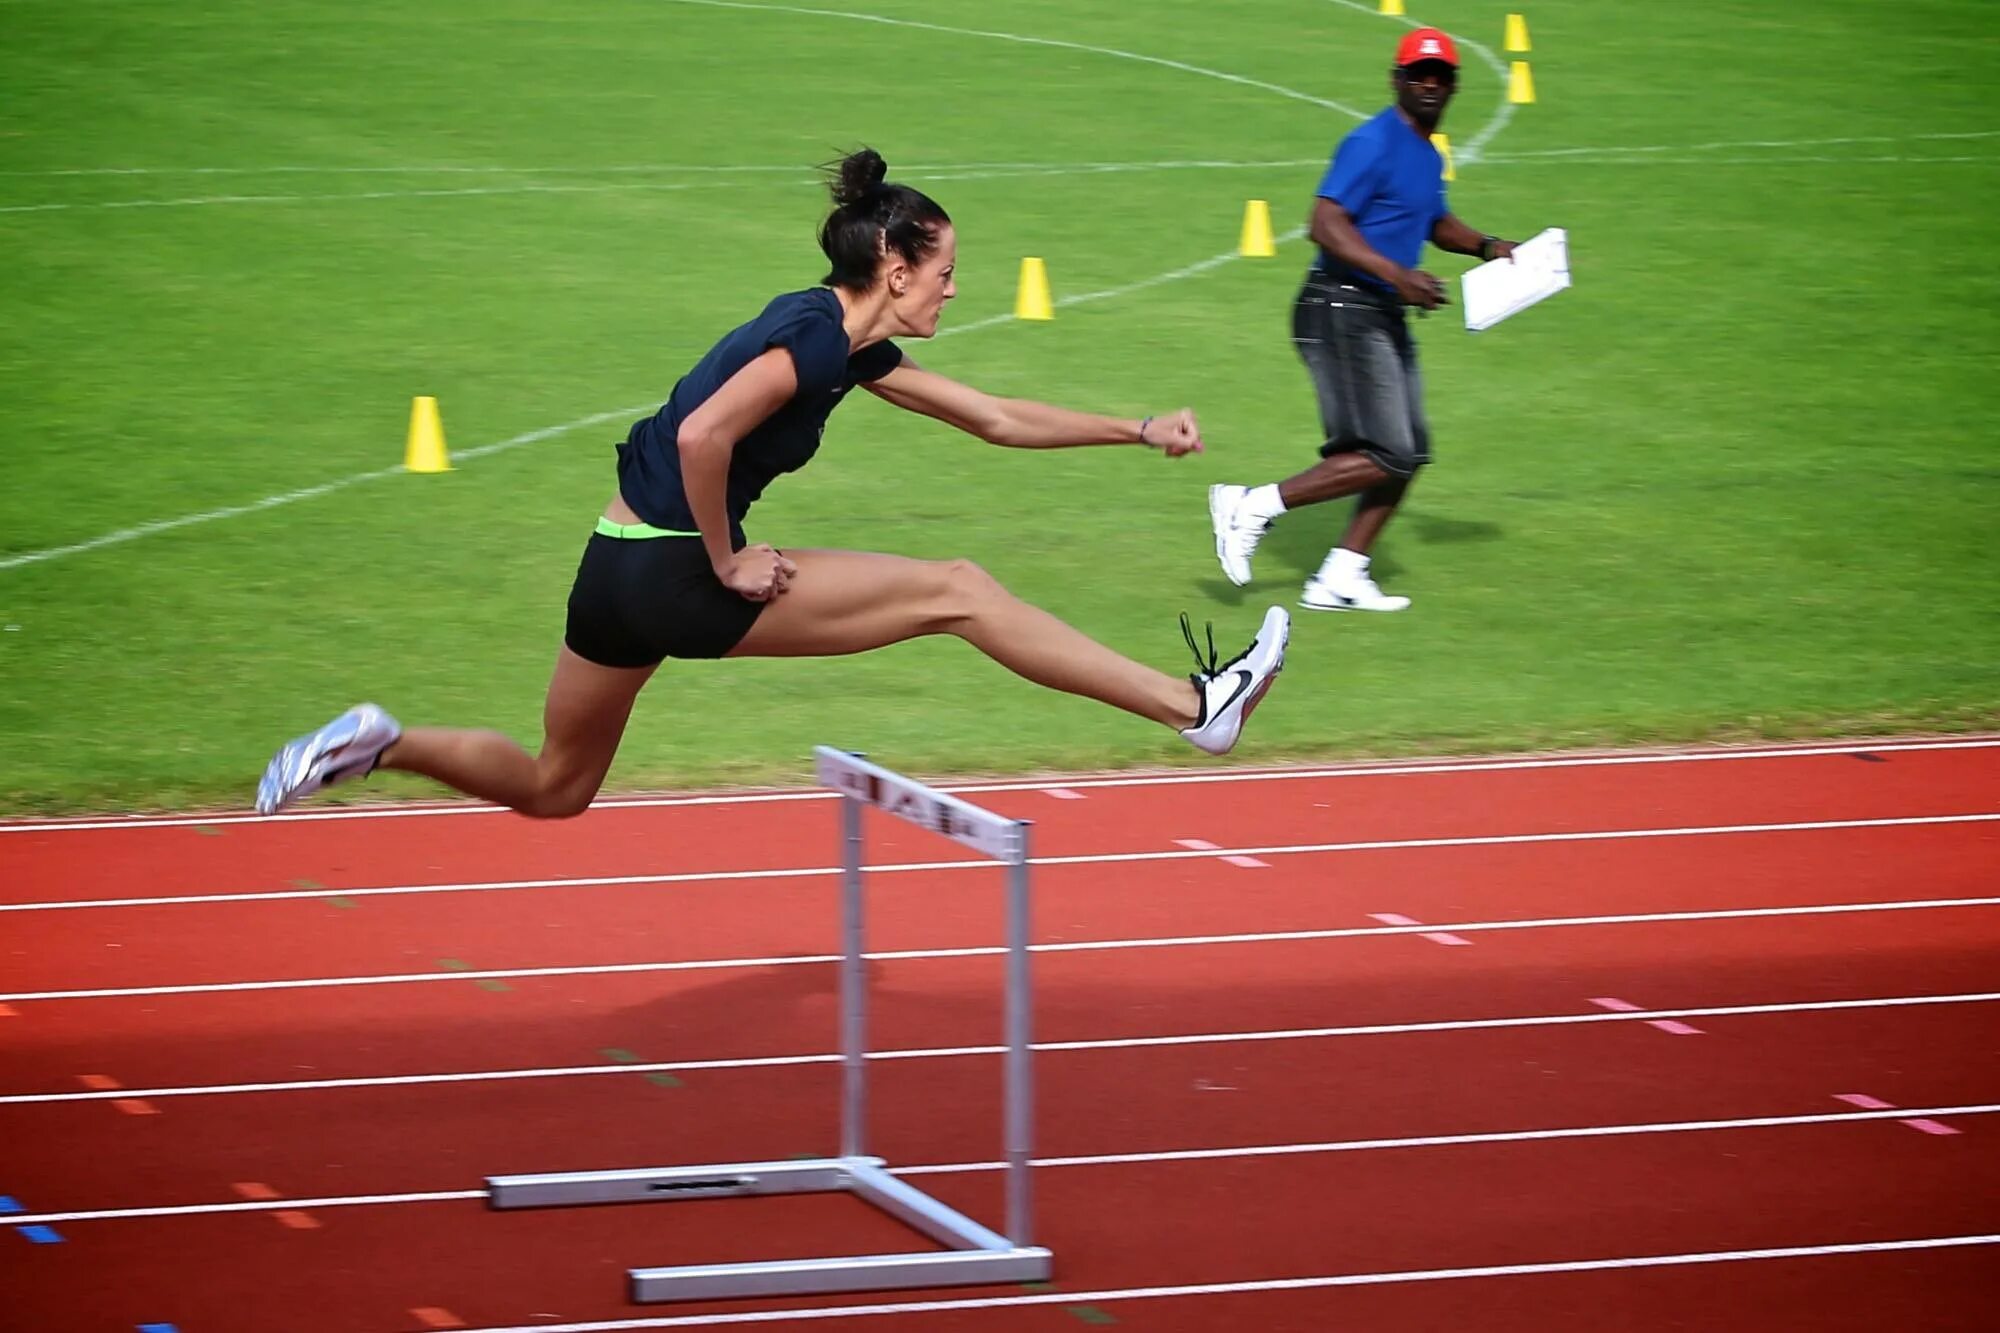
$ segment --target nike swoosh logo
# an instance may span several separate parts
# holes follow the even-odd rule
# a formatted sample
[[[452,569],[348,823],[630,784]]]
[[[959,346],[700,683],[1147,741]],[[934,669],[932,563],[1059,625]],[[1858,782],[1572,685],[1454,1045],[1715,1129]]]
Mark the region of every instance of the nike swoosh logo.
[[[1237,677],[1237,681],[1230,695],[1214,712],[1213,717],[1228,710],[1244,693],[1251,685],[1254,678],[1252,673],[1246,670],[1239,670],[1234,673]]]

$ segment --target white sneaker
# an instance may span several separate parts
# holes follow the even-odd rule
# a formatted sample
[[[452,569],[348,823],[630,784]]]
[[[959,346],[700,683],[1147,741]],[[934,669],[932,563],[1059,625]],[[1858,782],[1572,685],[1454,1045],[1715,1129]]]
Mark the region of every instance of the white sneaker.
[[[401,724],[375,704],[361,704],[322,727],[285,745],[270,761],[257,789],[256,810],[268,816],[329,785],[371,773],[382,752],[402,735]]]
[[[1252,579],[1251,560],[1259,544],[1268,530],[1271,519],[1250,513],[1244,503],[1250,489],[1241,485],[1217,484],[1209,487],[1209,506],[1217,556],[1227,579],[1236,586],[1247,585]]]
[[[1191,676],[1200,696],[1200,714],[1195,724],[1180,733],[1198,748],[1212,754],[1226,753],[1236,744],[1244,724],[1282,670],[1289,635],[1290,615],[1282,606],[1269,607],[1259,631],[1248,648],[1227,663],[1216,665],[1211,627],[1206,660],[1197,644],[1187,617],[1182,617],[1183,630],[1201,669]]]
[[[1405,596],[1384,594],[1366,572],[1348,575],[1337,580],[1326,580],[1316,575],[1308,579],[1301,594],[1300,605],[1309,609],[1328,611],[1348,610],[1390,612],[1406,609],[1412,600]]]

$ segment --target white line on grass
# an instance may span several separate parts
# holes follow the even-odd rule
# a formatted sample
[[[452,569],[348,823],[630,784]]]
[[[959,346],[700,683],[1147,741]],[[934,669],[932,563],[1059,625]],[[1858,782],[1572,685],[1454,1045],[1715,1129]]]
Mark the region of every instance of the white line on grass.
[[[860,12],[738,0],[662,0],[662,2],[722,9],[783,14],[861,22],[961,36],[975,37],[1025,45],[1077,51],[1137,62],[1266,91],[1282,97],[1341,112],[1356,120],[1365,120],[1367,115],[1342,103],[1277,84],[1179,61],[1115,48],[996,30],[971,29]]]
[[[1593,1024],[1726,1017],[1748,1017],[2000,1002],[2000,991],[1623,1011],[1602,1011],[1476,1019],[1436,1020],[1299,1029],[1261,1030],[1145,1037],[1036,1042],[1032,1048],[1041,1054],[1339,1039],[1353,1037],[1562,1027]],[[0,1105],[57,1104],[111,1100],[330,1091],[390,1087],[438,1086],[549,1079],[837,1065],[844,1058],[837,1053],[780,1056],[724,1058],[234,1083],[0,1095]],[[1002,1046],[890,1048],[866,1053],[874,1061],[928,1060],[994,1056],[1005,1052]]]
[[[816,181],[823,179],[797,164],[725,164],[645,163],[532,167],[424,165],[387,166],[281,165],[258,167],[167,167],[67,169],[43,171],[0,171],[0,177],[179,175],[437,175],[786,174]],[[1323,157],[1273,160],[1179,159],[1118,162],[982,162],[897,165],[897,177],[949,172],[1041,172],[1259,168],[1323,165]]]
[[[668,3],[701,4],[712,7],[796,13],[929,30],[1028,44],[1080,50],[1155,65],[1269,91],[1285,97],[1337,110],[1358,120],[1366,117],[1342,104],[1274,84],[1180,62],[1115,49],[1009,33],[957,28],[859,13],[744,3],[740,0],[664,0]],[[0,557],[0,572],[119,544],[158,533],[247,514],[319,496],[352,485],[401,473],[398,467],[357,474],[240,505],[229,506],[119,530],[80,542]],[[1230,251],[1164,275],[1129,284],[1065,298],[1060,304],[1070,305],[1127,294],[1218,267],[1236,256]],[[547,427],[457,455],[461,460],[552,437],[619,416],[651,409],[642,407],[599,413],[557,426]],[[1505,103],[1472,142],[1481,146],[1506,123],[1513,109]],[[1011,322],[1011,316],[1001,316],[937,333],[937,338]],[[1304,233],[1298,228],[1279,239],[1289,242]]]
[[[1394,926],[1358,927],[1043,943],[1028,946],[1033,953],[1057,954],[1341,940],[1446,931],[1457,933],[1753,920],[1892,912],[1971,909],[2000,906],[2000,896],[1884,901],[1757,908],[1738,908]],[[727,971],[830,965],[840,960],[836,954],[794,955],[487,969],[424,973],[378,974],[236,982],[195,983],[47,991],[0,992],[0,1003],[244,993],[475,981]],[[1004,956],[1001,945],[872,951],[864,956],[874,962],[950,960]],[[990,862],[949,865],[876,867],[880,871],[990,868]]]
[[[1758,166],[1799,164],[1862,165],[1904,165],[1971,164],[2000,166],[2000,155],[1972,156],[1914,156],[1892,155],[1853,156],[1801,155],[1777,157],[1623,157],[1509,158],[1487,157],[1483,165],[1513,167],[1546,166],[1615,166],[1630,167],[1747,165]]]
[[[1917,141],[1986,139],[2000,137],[2000,130],[1857,136],[1783,140],[1739,140],[1682,144],[1623,146],[1613,145],[1572,147],[1536,150],[1514,150],[1489,160],[1629,154],[1634,155],[1762,148],[1784,149],[1853,144],[1890,144]]]
[[[2000,747],[2000,737],[1982,736],[1956,739],[1882,743],[1796,744],[1762,748],[1681,750],[1650,753],[1551,755],[1509,759],[1451,759],[1415,762],[1388,761],[1276,769],[1230,769],[1148,773],[1099,778],[1067,776],[1052,779],[989,783],[940,783],[937,789],[962,795],[1053,791],[1056,784],[1071,791],[1168,786],[1523,771],[1554,769],[1986,749]],[[227,813],[203,815],[32,820],[0,823],[0,834],[49,833],[376,819],[398,819],[513,814],[508,808],[487,804],[447,803],[373,806],[343,806],[293,811],[273,816]],[[607,798],[592,804],[592,811],[744,805],[839,799],[831,790],[811,789],[698,795]]]
[[[190,207],[507,196],[514,195],[682,192],[698,189],[733,188],[733,181],[714,180],[699,182],[634,182],[555,185],[536,183],[477,187],[360,191],[308,194],[238,194],[152,199],[0,205],[0,215],[114,209]],[[1281,168],[1318,164],[1318,158],[1283,161],[1243,162],[1155,162],[1052,164],[1022,164],[1018,166],[898,169],[899,180],[954,183],[1171,170]],[[823,184],[821,177],[788,167],[797,177],[793,184]]]

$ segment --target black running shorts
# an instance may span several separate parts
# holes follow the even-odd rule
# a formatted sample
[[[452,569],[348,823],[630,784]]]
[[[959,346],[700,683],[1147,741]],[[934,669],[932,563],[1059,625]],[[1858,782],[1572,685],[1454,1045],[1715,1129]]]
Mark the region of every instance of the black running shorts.
[[[737,646],[766,605],[749,600],[729,589],[716,577],[701,539],[696,536],[617,537],[598,532],[590,536],[569,597],[565,641],[570,650],[598,665],[623,668],[654,666],[665,658],[720,658]]]
[[[1364,454],[1393,476],[1408,479],[1432,458],[1415,347],[1399,300],[1316,271],[1309,274],[1295,304],[1292,338],[1315,386],[1325,438],[1320,450],[1322,457],[1353,450]]]

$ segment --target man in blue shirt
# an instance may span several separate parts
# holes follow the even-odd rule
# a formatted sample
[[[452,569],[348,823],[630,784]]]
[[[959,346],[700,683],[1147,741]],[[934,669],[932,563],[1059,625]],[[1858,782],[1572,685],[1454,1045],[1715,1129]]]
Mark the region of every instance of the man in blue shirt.
[[[1300,605],[1317,610],[1397,611],[1410,605],[1407,597],[1384,595],[1369,576],[1370,549],[1431,453],[1415,350],[1404,308],[1435,309],[1447,299],[1443,283],[1417,267],[1426,240],[1443,250],[1490,259],[1512,256],[1515,244],[1471,229],[1449,212],[1443,181],[1443,160],[1431,141],[1457,85],[1458,57],[1449,35],[1423,27],[1404,35],[1390,76],[1396,103],[1351,132],[1339,146],[1317,192],[1309,233],[1321,250],[1294,305],[1294,341],[1315,385],[1325,436],[1317,465],[1282,482],[1258,486],[1211,486],[1209,500],[1218,559],[1232,584],[1250,582],[1251,558],[1272,521],[1290,509],[1352,495],[1360,497],[1347,530],[1303,590]]]

